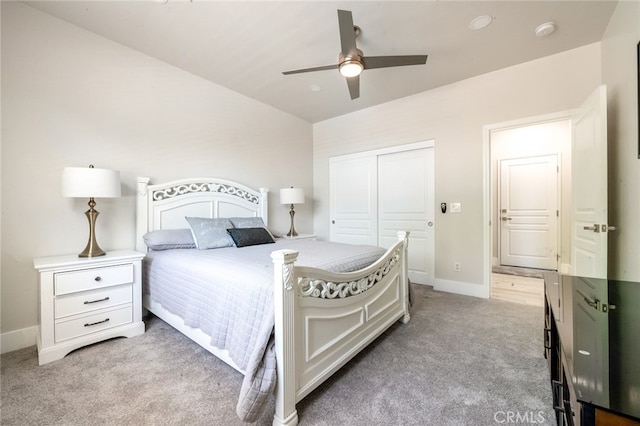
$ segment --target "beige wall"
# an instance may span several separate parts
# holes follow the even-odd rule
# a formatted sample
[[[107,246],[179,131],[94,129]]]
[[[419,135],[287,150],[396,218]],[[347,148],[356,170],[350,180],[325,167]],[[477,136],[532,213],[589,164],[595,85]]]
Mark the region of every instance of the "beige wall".
[[[640,2],[624,0],[618,3],[602,41],[602,82],[607,85],[608,101],[609,223],[619,228],[609,236],[609,275],[613,278],[636,281],[640,280],[640,160],[638,156],[638,70],[636,48],[640,38]]]
[[[440,282],[442,287],[475,294],[474,285],[482,282],[484,240],[482,230],[483,175],[482,126],[569,110],[578,106],[602,83],[608,87],[609,183],[609,222],[620,230],[609,235],[609,273],[612,278],[640,281],[640,162],[638,155],[638,117],[636,45],[640,39],[640,1],[619,1],[602,42],[498,71],[368,109],[314,124],[314,145],[315,231],[322,237],[329,236],[328,173],[328,157],[429,139],[435,139],[436,183],[436,202],[462,202],[461,215],[436,214],[436,283]],[[461,261],[464,271],[453,272],[453,261]]]
[[[2,2],[2,137],[0,175],[2,201],[1,245],[1,329],[4,334],[37,325],[37,278],[31,263],[33,257],[81,251],[87,239],[84,201],[64,199],[60,196],[60,172],[64,166],[93,164],[122,171],[123,197],[116,200],[99,200],[98,238],[103,248],[134,247],[134,177],[144,174],[156,182],[193,175],[218,176],[237,180],[247,185],[272,187],[270,218],[278,229],[288,229],[288,214],[277,203],[276,189],[293,184],[305,187],[315,200],[297,208],[296,227],[303,232],[314,230],[322,237],[329,237],[328,157],[425,140],[434,139],[436,154],[436,202],[461,202],[461,215],[436,214],[436,279],[446,286],[458,283],[469,288],[483,281],[483,171],[482,128],[486,125],[567,110],[577,106],[602,82],[608,85],[609,99],[610,222],[621,230],[610,238],[610,270],[615,277],[640,280],[639,242],[640,162],[637,158],[637,103],[635,47],[640,37],[640,1],[620,1],[602,42],[495,72],[312,125],[168,65],[15,2]],[[453,261],[462,262],[462,272],[453,272]]]
[[[95,166],[120,170],[122,178],[122,198],[98,200],[97,237],[103,249],[134,248],[135,202],[134,182],[137,176],[148,176],[155,182],[184,177],[205,176],[221,177],[238,181],[249,186],[271,188],[270,221],[278,230],[287,231],[289,224],[288,208],[279,204],[278,188],[299,185],[312,195],[312,129],[310,124],[120,45],[15,2],[2,2],[2,288],[2,332],[19,330],[37,325],[37,276],[32,266],[33,257],[81,252],[87,240],[88,224],[84,214],[87,200],[62,199],[60,192],[61,170],[66,166]],[[313,231],[310,196],[309,203],[296,208],[296,228],[303,233]]]
[[[462,214],[435,214],[435,275],[437,288],[477,295],[483,280],[483,252],[486,248],[483,235],[483,126],[572,109],[581,104],[601,82],[600,65],[600,43],[587,46],[494,72],[385,104],[315,124],[314,129],[314,161],[315,231],[322,237],[329,236],[328,157],[430,139],[435,139],[435,202],[461,202]],[[458,261],[462,263],[462,271],[454,272],[453,264]]]

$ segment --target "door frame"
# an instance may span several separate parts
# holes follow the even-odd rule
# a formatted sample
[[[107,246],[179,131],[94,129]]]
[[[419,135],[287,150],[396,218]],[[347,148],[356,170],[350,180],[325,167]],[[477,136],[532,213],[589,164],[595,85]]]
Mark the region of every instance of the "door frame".
[[[493,131],[506,130],[521,127],[525,127],[557,121],[564,120],[571,120],[575,109],[524,118],[498,123],[491,124],[483,126],[483,256],[482,289],[478,292],[480,297],[491,298],[491,279],[493,259],[493,252],[494,244],[499,243],[493,240],[492,226],[493,208],[492,201],[493,197],[491,173],[491,134]],[[562,250],[561,233],[562,220],[560,220],[558,226],[558,249]],[[560,178],[560,184],[558,192],[561,202],[562,196],[562,181]]]

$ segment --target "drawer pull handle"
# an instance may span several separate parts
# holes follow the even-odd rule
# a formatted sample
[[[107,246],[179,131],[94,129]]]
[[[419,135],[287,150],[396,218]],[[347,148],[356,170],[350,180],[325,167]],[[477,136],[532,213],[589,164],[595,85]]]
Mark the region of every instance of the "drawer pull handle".
[[[88,323],[84,324],[84,327],[88,327],[100,324],[105,323],[109,321],[109,318],[106,319],[101,321],[100,321],[92,323]]]
[[[551,329],[546,327],[544,329],[544,333],[543,337],[544,341],[544,348],[549,350],[552,349],[551,345],[551,341],[550,337]]]
[[[84,301],[84,303],[85,305],[90,304],[106,301],[108,301],[110,299],[108,296],[102,299],[90,301]]]
[[[97,282],[101,281],[101,277],[99,276],[97,276],[93,279]]]
[[[557,412],[564,413],[565,409],[562,403],[564,401],[563,392],[563,387],[564,385],[562,381],[552,380],[553,404],[553,409]]]

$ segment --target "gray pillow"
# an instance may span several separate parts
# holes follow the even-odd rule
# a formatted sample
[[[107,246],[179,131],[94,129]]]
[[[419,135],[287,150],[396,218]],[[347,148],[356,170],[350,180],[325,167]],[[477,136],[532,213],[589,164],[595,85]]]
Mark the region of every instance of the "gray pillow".
[[[235,244],[226,229],[234,227],[228,218],[209,218],[185,217],[189,225],[195,242],[198,249],[202,250],[207,249],[230,247]]]
[[[282,236],[265,225],[263,219],[260,217],[233,217],[228,219],[232,222],[234,228],[256,228],[261,227],[266,229],[270,233],[273,238],[278,238]]]
[[[259,227],[255,228],[237,228],[227,229],[237,247],[241,247],[271,243],[275,243],[270,233],[264,227]]]
[[[229,219],[233,225],[234,228],[249,228],[266,227],[262,218],[260,217],[233,217]]]
[[[152,231],[145,234],[143,238],[146,245],[149,249],[159,251],[159,250],[180,249],[188,249],[197,248],[190,229],[184,228],[186,229],[173,229]]]

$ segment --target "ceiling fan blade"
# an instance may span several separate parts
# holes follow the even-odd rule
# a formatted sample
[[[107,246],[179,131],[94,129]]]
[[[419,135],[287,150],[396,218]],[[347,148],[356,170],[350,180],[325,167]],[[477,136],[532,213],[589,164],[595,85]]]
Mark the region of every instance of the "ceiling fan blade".
[[[327,70],[335,69],[339,68],[338,67],[337,63],[336,65],[331,65],[315,67],[311,68],[301,69],[283,72],[283,75],[287,75],[294,74],[311,72]]]
[[[361,57],[365,69],[370,69],[390,67],[413,65],[421,65],[426,63],[427,59],[427,55],[406,55],[404,56],[377,56]]]
[[[352,100],[358,98],[359,98],[360,91],[359,82],[359,76],[354,76],[356,77],[347,77],[346,79],[350,94]]]
[[[339,28],[341,44],[342,54],[346,56],[352,56],[357,55],[356,38],[352,15],[351,11],[338,10],[338,14]]]

